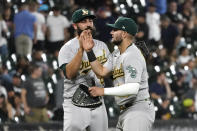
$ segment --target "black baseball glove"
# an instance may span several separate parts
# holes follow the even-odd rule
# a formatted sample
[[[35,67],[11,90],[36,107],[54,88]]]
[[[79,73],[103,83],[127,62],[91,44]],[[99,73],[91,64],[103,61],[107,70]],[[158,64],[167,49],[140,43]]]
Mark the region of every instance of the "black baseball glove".
[[[76,91],[75,92],[72,98],[72,103],[76,106],[88,108],[93,108],[98,107],[102,104],[101,97],[92,97],[89,92],[88,89],[90,87],[85,86],[87,85],[80,84]]]

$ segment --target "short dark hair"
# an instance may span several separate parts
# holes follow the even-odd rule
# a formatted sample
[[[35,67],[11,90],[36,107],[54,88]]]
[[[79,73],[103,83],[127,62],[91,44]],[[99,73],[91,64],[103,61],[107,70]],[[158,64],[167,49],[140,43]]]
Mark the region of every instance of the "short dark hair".
[[[18,78],[20,78],[21,77],[20,72],[19,74],[18,72],[14,74],[13,77]]]
[[[156,7],[155,3],[153,2],[152,2],[148,4],[148,7]]]
[[[20,8],[24,6],[27,6],[29,4],[26,2],[19,2],[18,5],[19,9]]]
[[[170,18],[166,15],[162,15],[160,19],[162,21],[170,21]]]
[[[157,72],[156,75],[158,77],[162,75],[162,74],[166,74],[165,73],[164,71],[159,71],[161,72]]]
[[[29,69],[29,73],[32,74],[36,69],[40,68],[40,66],[34,63],[31,63]]]
[[[53,11],[60,11],[61,9],[62,8],[58,5],[57,5],[53,7],[52,10]]]
[[[188,49],[184,46],[182,46],[181,48],[180,46],[179,53],[179,54],[183,54],[181,53],[186,49]]]

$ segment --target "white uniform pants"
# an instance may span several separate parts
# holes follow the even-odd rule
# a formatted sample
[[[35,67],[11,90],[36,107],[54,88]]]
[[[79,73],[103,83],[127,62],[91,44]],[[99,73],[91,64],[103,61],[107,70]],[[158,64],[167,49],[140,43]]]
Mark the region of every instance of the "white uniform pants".
[[[120,114],[118,122],[116,131],[151,131],[153,123],[154,123],[155,117],[154,105],[153,104],[151,101],[141,101],[132,106],[127,109]]]
[[[64,112],[64,130],[62,131],[107,131],[108,129],[108,121],[106,109],[104,103],[99,107],[94,109],[78,107],[74,105],[71,103],[71,99],[65,99],[63,104]]]

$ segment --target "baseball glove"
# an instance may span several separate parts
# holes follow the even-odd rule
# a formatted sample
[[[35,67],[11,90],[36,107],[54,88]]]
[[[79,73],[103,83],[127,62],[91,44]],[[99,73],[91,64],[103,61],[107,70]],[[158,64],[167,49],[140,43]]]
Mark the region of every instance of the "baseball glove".
[[[90,87],[85,86],[87,85],[80,84],[76,91],[75,92],[72,98],[72,103],[76,106],[88,108],[94,108],[98,107],[102,104],[101,97],[92,97],[89,92],[88,89]]]

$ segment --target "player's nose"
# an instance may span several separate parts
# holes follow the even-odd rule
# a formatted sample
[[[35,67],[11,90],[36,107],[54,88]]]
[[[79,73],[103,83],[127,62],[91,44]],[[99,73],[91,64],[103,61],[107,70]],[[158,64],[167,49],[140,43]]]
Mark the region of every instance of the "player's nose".
[[[109,33],[113,36],[114,32],[113,30]]]
[[[87,28],[88,26],[91,27],[92,27],[92,22],[91,21],[87,21],[86,24]]]

